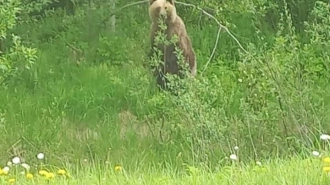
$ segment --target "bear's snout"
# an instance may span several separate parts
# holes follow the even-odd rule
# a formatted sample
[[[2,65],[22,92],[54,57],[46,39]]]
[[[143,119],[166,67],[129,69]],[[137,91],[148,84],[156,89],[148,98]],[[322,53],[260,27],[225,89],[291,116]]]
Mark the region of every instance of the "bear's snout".
[[[161,7],[157,7],[155,10],[155,12],[160,13],[161,9]]]

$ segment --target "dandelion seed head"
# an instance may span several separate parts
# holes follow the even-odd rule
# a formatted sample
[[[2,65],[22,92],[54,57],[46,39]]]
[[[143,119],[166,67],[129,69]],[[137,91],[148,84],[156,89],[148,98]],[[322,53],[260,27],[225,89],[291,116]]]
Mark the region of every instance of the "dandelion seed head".
[[[7,166],[5,166],[2,170],[7,173],[9,172],[10,168]]]
[[[321,154],[317,151],[313,151],[312,154],[313,155],[317,157]]]
[[[19,164],[20,162],[21,161],[19,157],[15,157],[12,159],[12,163],[15,164]]]
[[[37,153],[37,158],[40,160],[44,159],[44,154],[43,153],[39,153],[38,155]]]
[[[237,160],[237,158],[236,154],[231,154],[229,158],[232,160]]]
[[[330,139],[330,135],[326,134],[322,134],[320,137],[320,139],[326,141]]]
[[[12,166],[14,164],[10,161],[8,161],[7,164],[7,166]]]
[[[28,171],[30,168],[30,167],[27,163],[23,163],[20,165]]]

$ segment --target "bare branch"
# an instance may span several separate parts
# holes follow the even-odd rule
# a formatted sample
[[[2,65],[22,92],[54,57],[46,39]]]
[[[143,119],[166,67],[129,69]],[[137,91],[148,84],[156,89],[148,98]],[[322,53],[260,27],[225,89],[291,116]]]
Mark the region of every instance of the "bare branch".
[[[208,16],[216,22],[220,28],[223,28],[229,35],[238,45],[245,53],[249,53],[246,50],[238,40],[229,30],[226,26],[222,25],[219,20],[212,15],[207,12],[201,8],[200,8],[195,5],[187,3],[179,2],[181,1],[176,1],[176,4],[180,4],[186,6],[195,8],[199,10],[204,14]]]
[[[119,10],[121,10],[128,7],[140,4],[148,2],[148,0],[143,0],[145,1],[140,1],[132,3],[130,3],[126,5],[121,7]]]
[[[220,35],[220,33],[222,29],[222,27],[219,27],[217,34],[216,41],[214,47],[210,56],[207,62],[204,67],[203,71],[200,73],[203,74],[204,72],[207,68],[207,67],[211,61],[214,55],[219,41]]]
[[[111,13],[110,14],[108,17],[101,21],[103,24],[108,21],[111,17],[120,12],[124,9],[129,7],[132,6],[138,5],[141,4],[148,2],[148,0],[142,0],[144,1],[133,2],[135,3],[130,3],[119,8],[115,11]]]
[[[222,25],[218,19],[217,19],[212,15],[201,8],[200,8],[195,5],[187,3],[183,3],[183,2],[176,1],[176,4],[180,4],[186,6],[195,8],[199,10],[204,14],[208,16],[214,20],[218,25],[219,27],[224,29],[232,38],[245,53],[248,53],[240,43],[236,37],[230,32],[228,28]]]
[[[213,48],[212,52],[207,62],[204,67],[203,71],[200,73],[202,74],[204,73],[207,68],[207,67],[211,61],[214,55],[217,48],[218,42],[219,44],[220,33],[223,28],[238,45],[245,53],[248,53],[240,43],[236,37],[230,32],[228,28],[222,25],[218,19],[217,19],[212,15],[201,8],[198,7],[192,4],[185,3],[177,1],[176,4],[180,4],[186,6],[195,8],[199,10],[204,14],[208,16],[212,19],[218,24],[219,28],[218,30],[216,39],[215,44]]]
[[[219,20],[212,15],[201,8],[200,8],[195,5],[178,1],[176,1],[176,4],[179,4],[184,6],[191,7],[195,8],[199,10],[204,14],[212,19],[217,23],[219,27],[217,35],[215,44],[209,59],[208,60],[202,72],[202,73],[204,72],[211,61],[214,55],[217,48],[218,42],[219,44],[220,33],[222,29],[224,29],[234,41],[238,44],[239,48],[245,52],[245,53],[249,53],[247,51],[241,44],[238,40],[230,31],[227,27],[221,24]],[[120,8],[116,11],[112,13],[111,14],[109,17],[119,12],[123,9],[132,6],[148,2],[148,0],[142,0],[144,1],[140,1],[128,4]]]

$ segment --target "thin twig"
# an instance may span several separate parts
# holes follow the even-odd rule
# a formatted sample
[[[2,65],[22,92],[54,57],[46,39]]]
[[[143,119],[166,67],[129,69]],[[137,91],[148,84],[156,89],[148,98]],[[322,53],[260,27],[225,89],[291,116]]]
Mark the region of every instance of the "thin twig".
[[[141,4],[148,2],[150,1],[148,0],[142,0],[144,1],[140,1],[132,3],[127,4],[119,8],[115,11],[109,14],[111,15],[107,16],[108,17],[101,22],[104,23],[108,21],[112,16],[122,11],[122,10],[131,6],[133,6]]]
[[[187,3],[179,2],[181,1],[176,1],[176,4],[180,4],[186,6],[195,8],[199,10],[204,14],[208,16],[214,20],[218,25],[219,27],[224,29],[232,38],[239,46],[245,53],[248,53],[240,43],[236,37],[231,33],[227,27],[222,25],[218,19],[217,19],[212,15],[201,8],[200,8],[195,5]]]
[[[218,30],[216,39],[215,44],[213,48],[212,52],[207,62],[204,67],[203,71],[200,73],[202,74],[204,73],[207,68],[207,67],[211,61],[214,55],[217,48],[218,42],[219,44],[220,33],[222,29],[223,28],[230,36],[238,45],[245,53],[248,53],[240,43],[236,37],[230,32],[228,28],[222,25],[218,19],[217,19],[212,15],[201,8],[198,7],[192,4],[185,3],[177,1],[176,0],[176,4],[180,4],[186,6],[195,8],[199,10],[204,14],[208,16],[212,19],[218,24],[219,28]]]
[[[222,29],[222,27],[219,27],[217,34],[216,41],[214,47],[210,56],[207,62],[204,67],[203,71],[200,73],[203,74],[204,72],[207,68],[207,67],[211,61],[214,55],[219,41],[220,35],[220,33]]]
[[[132,3],[126,5],[121,7],[119,10],[121,10],[128,7],[140,4],[150,1],[148,0],[143,0],[145,1],[140,1]]]

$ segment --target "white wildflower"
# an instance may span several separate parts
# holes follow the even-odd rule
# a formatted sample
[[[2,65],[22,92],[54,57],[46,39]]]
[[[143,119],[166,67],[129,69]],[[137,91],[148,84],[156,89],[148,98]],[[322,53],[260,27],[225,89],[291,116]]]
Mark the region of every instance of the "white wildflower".
[[[231,154],[230,157],[231,160],[237,160],[237,156],[235,154]]]
[[[262,165],[260,161],[257,161],[256,164],[260,166]]]
[[[320,137],[321,140],[329,140],[330,139],[330,135],[326,134],[322,134]]]
[[[12,163],[15,164],[19,164],[20,162],[21,161],[19,157],[15,157],[12,159]]]
[[[20,165],[28,171],[30,168],[31,167],[27,164],[25,163],[23,163]]]
[[[7,166],[12,166],[14,164],[10,161],[8,161],[7,164]]]
[[[239,148],[240,147],[236,146],[235,145],[234,150],[238,150]]]
[[[9,172],[10,168],[7,166],[5,166],[2,170],[6,172]]]
[[[317,151],[313,151],[312,154],[317,157],[321,154]]]
[[[42,159],[44,159],[44,154],[43,153],[39,153],[37,156],[37,158],[41,160]]]

